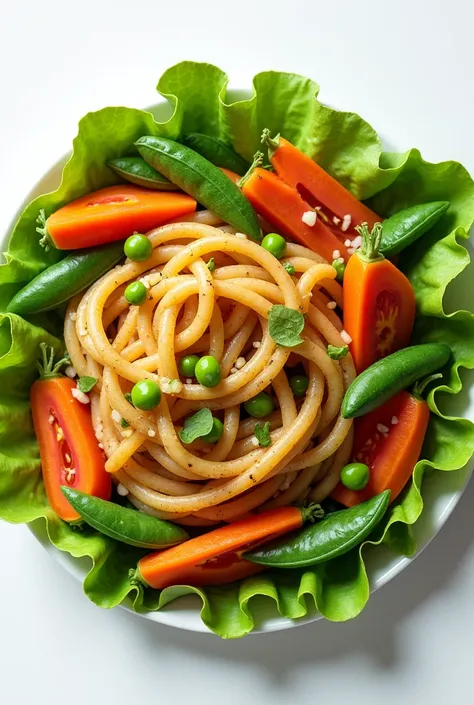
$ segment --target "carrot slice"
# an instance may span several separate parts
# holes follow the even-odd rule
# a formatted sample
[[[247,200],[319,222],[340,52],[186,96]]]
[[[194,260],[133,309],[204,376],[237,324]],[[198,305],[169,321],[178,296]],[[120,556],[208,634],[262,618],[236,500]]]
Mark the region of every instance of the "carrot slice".
[[[228,583],[243,579],[259,573],[264,570],[264,566],[251,563],[240,556],[240,552],[230,552],[221,556],[214,560],[188,569],[180,575],[179,582],[184,585],[192,585],[196,587],[210,585],[219,585]],[[167,585],[172,585],[175,581],[171,578],[172,582]],[[167,587],[163,582],[160,587]]]
[[[349,256],[346,248],[340,240],[325,226],[317,215],[314,226],[310,226],[303,221],[304,214],[312,211],[311,207],[303,200],[296,190],[287,184],[275,174],[261,168],[257,167],[244,178],[242,185],[242,190],[258,214],[264,218],[280,233],[308,247],[325,259],[329,264],[334,260],[333,254],[337,249],[346,262]]]
[[[349,191],[310,158],[281,136],[271,139],[267,130],[264,130],[263,140],[268,146],[270,160],[278,175],[289,185],[297,189],[306,200],[313,206],[321,206],[332,219],[335,215],[341,227],[344,222],[348,223],[347,231],[366,221],[370,227],[382,219],[362,203]],[[350,220],[343,221],[346,216],[350,216]]]
[[[344,329],[352,339],[350,347],[356,369],[360,373],[376,361],[408,345],[413,327],[416,307],[414,291],[408,279],[391,262],[380,255],[374,250],[373,257],[366,257],[364,244],[362,249],[350,258],[345,271],[343,293]],[[362,228],[367,237],[371,237],[366,228]]]
[[[365,416],[355,420],[355,431],[353,453],[353,461],[366,463],[370,470],[370,481],[362,491],[351,491],[340,483],[331,494],[333,498],[348,507],[362,502],[388,489],[391,489],[391,501],[395,500],[410,478],[421,451],[429,420],[430,412],[428,405],[425,401],[403,390],[381,407]]]
[[[236,554],[240,559],[240,553],[258,543],[269,540],[282,534],[301,527],[305,518],[311,514],[311,510],[304,510],[291,506],[272,510],[237,521],[209,532],[166,550],[152,553],[142,558],[138,564],[137,577],[145,584],[155,588],[161,588],[174,584],[182,584],[193,577],[204,579],[200,569],[197,573],[196,568],[207,570],[208,563],[216,561],[219,557],[223,557],[224,565],[230,554]],[[235,558],[230,555],[231,563],[236,562]],[[217,568],[223,568],[217,563]]]
[[[155,191],[125,184],[102,189],[73,201],[49,216],[44,227],[45,241],[63,250],[84,248],[123,239],[136,232],[144,232],[163,224],[174,218],[194,212],[196,208],[196,201],[186,194],[173,192]]]

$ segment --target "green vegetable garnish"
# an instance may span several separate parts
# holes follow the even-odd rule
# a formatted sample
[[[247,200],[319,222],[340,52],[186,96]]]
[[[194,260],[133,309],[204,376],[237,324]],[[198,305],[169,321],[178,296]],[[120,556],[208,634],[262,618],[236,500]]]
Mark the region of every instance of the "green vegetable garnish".
[[[215,270],[215,260],[212,256],[207,263],[208,268],[211,273]]]
[[[182,358],[179,362],[178,368],[181,375],[188,378],[193,378],[195,375],[195,369],[200,357],[196,355],[189,355]]]
[[[304,329],[305,322],[303,314],[299,311],[287,307],[283,305],[276,304],[270,309],[268,321],[269,325],[269,333],[273,340],[280,345],[287,347],[295,347],[304,341],[299,335]]]
[[[327,353],[330,358],[334,360],[338,360],[341,359],[347,355],[349,351],[348,345],[346,345],[339,347],[329,344],[327,347]]]
[[[133,305],[141,305],[146,299],[147,294],[147,290],[144,284],[140,281],[136,281],[131,283],[127,286],[125,290],[124,295],[128,302]]]
[[[81,392],[86,393],[90,392],[97,383],[98,379],[94,377],[90,376],[84,376],[79,378],[77,382],[77,387]]]
[[[370,471],[368,465],[361,463],[350,463],[343,468],[341,472],[341,481],[344,486],[351,490],[358,491],[365,488],[370,478]]]
[[[221,382],[221,368],[219,362],[212,356],[208,355],[199,359],[195,366],[194,373],[198,383],[206,387],[215,387]]]
[[[335,268],[336,272],[336,278],[337,282],[342,283],[345,271],[346,266],[344,262],[339,261],[339,259],[337,259],[332,262],[332,266]]]
[[[290,276],[295,274],[295,269],[294,265],[290,262],[287,262],[283,264],[283,266],[284,268]]]
[[[309,380],[307,376],[303,375],[294,375],[289,380],[290,387],[295,397],[298,398],[305,396],[309,385]]]
[[[257,423],[254,429],[254,434],[258,441],[261,447],[267,447],[271,445],[272,441],[270,433],[270,422],[268,421],[263,424]]]
[[[183,443],[188,444],[199,438],[206,436],[212,432],[214,427],[214,419],[209,408],[204,407],[191,416],[185,419],[182,430],[178,434]]]

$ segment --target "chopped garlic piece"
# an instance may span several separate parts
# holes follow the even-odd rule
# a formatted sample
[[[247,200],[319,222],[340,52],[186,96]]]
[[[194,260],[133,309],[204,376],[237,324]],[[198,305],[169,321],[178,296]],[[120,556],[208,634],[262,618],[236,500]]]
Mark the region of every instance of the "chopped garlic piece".
[[[326,304],[327,308],[332,310],[336,308],[337,304],[335,303],[337,302],[331,301]]]
[[[117,410],[113,409],[111,413],[112,420],[116,422],[116,423],[120,423],[122,418],[120,414]]]
[[[239,370],[244,367],[246,363],[246,359],[243,357],[239,357],[236,361],[234,366]]]
[[[75,369],[72,365],[68,365],[65,369],[65,372],[66,376],[72,379],[76,377],[77,375],[77,373]]]
[[[351,216],[348,214],[347,214],[343,216],[343,221],[341,226],[341,230],[344,232],[347,231],[351,224]]]
[[[344,343],[348,344],[352,343],[352,339],[350,335],[344,330],[342,330],[340,334],[341,337],[344,342]]]
[[[391,424],[394,425],[398,424],[398,420],[399,421],[397,416],[393,416],[391,420]]]
[[[155,430],[151,429],[149,429],[148,431],[148,435],[151,439],[152,438],[156,436],[156,434]]]
[[[341,255],[340,251],[338,250],[334,250],[332,254],[332,258],[333,260],[337,260]]]
[[[129,494],[129,490],[122,484],[120,482],[117,486],[117,493],[121,496],[126,496]]]
[[[302,218],[301,217],[302,222],[311,227],[313,227],[316,223],[317,217],[317,213],[314,211],[306,211],[305,213],[304,211]]]
[[[378,423],[376,427],[379,432],[385,435],[386,434],[388,434],[389,430],[384,424]]]
[[[89,404],[90,400],[88,396],[76,387],[72,388],[71,392],[73,397],[78,401],[83,404]]]

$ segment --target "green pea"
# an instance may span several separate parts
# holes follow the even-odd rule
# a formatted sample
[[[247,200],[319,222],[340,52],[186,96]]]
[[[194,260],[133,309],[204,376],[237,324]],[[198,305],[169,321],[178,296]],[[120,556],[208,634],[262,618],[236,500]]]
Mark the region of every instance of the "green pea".
[[[215,443],[219,441],[223,433],[223,425],[221,421],[217,418],[213,416],[213,425],[211,431],[207,434],[201,437],[201,441],[202,440],[208,443]]]
[[[145,261],[151,257],[153,249],[151,242],[145,235],[135,234],[126,239],[124,246],[124,254],[130,259],[134,261],[141,262]]]
[[[132,403],[136,408],[147,411],[154,409],[160,403],[161,397],[161,390],[157,383],[151,380],[146,379],[140,381],[133,386],[131,394]]]
[[[194,373],[197,380],[200,384],[206,387],[215,387],[220,383],[222,374],[220,365],[216,358],[208,355],[200,358],[195,365],[195,371]]]
[[[332,262],[332,266],[335,268],[336,272],[336,280],[340,283],[342,283],[345,271],[346,265],[342,262],[337,259]]]
[[[286,248],[286,242],[284,238],[278,234],[274,233],[268,233],[263,239],[261,243],[262,247],[279,259],[284,255]]]
[[[141,305],[145,301],[147,294],[147,290],[144,284],[140,281],[136,281],[129,284],[126,288],[124,293],[125,297],[130,304],[137,305]]]
[[[266,392],[262,392],[244,403],[244,407],[249,415],[255,418],[262,418],[271,414],[274,409],[274,404],[272,399]]]
[[[200,358],[196,355],[189,355],[180,359],[178,367],[181,375],[185,377],[191,378],[195,376],[195,368]]]
[[[341,472],[341,481],[344,486],[351,490],[355,490],[356,491],[364,489],[368,483],[370,478],[370,471],[368,465],[361,463],[350,463],[343,468]]]
[[[289,381],[290,386],[293,393],[294,397],[299,398],[304,397],[308,389],[309,383],[309,379],[304,375],[295,375],[290,378]]]

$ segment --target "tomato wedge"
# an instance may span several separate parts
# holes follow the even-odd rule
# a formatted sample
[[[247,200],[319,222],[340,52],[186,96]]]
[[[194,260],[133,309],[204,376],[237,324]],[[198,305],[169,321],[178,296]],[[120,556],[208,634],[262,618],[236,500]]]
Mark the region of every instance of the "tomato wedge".
[[[304,199],[314,207],[318,205],[331,221],[331,227],[336,226],[342,234],[352,232],[355,227],[366,221],[370,227],[382,219],[361,202],[314,161],[298,149],[287,140],[279,135],[273,139],[269,136],[269,130],[264,130],[262,140],[268,147],[269,158],[278,175],[289,185],[297,189]]]
[[[39,445],[44,483],[48,499],[55,512],[63,519],[69,522],[79,519],[80,515],[73,509],[60,490],[61,485],[68,486],[94,496],[109,500],[111,493],[111,479],[105,468],[105,456],[99,447],[93,429],[89,405],[81,403],[73,396],[72,391],[76,386],[74,381],[59,374],[58,365],[54,366],[51,353],[48,358],[46,346],[42,343],[43,357],[41,377],[32,385],[30,397],[34,427]]]
[[[346,267],[344,278],[343,293],[344,329],[352,339],[350,347],[356,369],[359,374],[376,361],[408,345],[410,340],[414,323],[416,307],[413,288],[405,275],[379,253],[381,226],[377,223],[370,234],[365,223],[361,229],[364,238],[362,248],[351,257]]]
[[[124,239],[135,232],[146,232],[173,219],[194,212],[196,208],[196,201],[186,194],[151,190],[126,184],[102,189],[73,201],[52,214],[47,220],[41,220],[38,230],[43,236],[41,243],[46,246],[50,245],[63,250],[84,248]]]
[[[334,499],[348,507],[358,504],[390,488],[392,502],[404,488],[412,473],[421,451],[429,420],[430,412],[428,405],[424,400],[406,391],[402,391],[376,410],[355,420],[354,433],[353,461],[367,464],[370,470],[370,478],[366,487],[359,491],[349,490],[340,483],[331,495]]]

